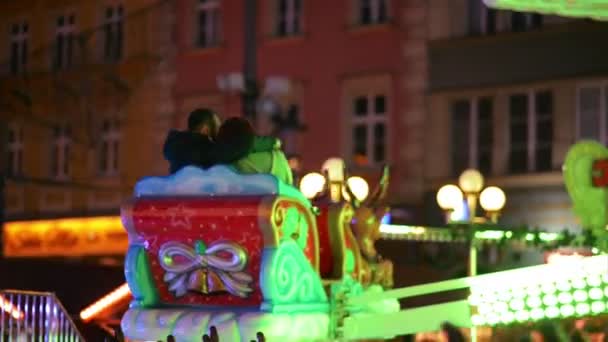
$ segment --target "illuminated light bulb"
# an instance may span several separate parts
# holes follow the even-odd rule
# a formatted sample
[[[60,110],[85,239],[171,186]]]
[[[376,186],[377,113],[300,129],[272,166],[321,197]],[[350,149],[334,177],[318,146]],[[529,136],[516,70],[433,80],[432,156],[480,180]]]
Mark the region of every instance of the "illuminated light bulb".
[[[560,311],[557,307],[553,306],[550,306],[545,309],[545,316],[548,318],[554,318],[559,316],[560,312]]]
[[[558,299],[560,303],[564,304],[568,304],[572,302],[572,297],[569,293],[565,292],[558,294]]]
[[[512,297],[511,293],[508,291],[504,291],[500,293],[499,292],[498,296],[497,296],[499,300],[504,301],[509,301]]]
[[[556,296],[551,294],[547,295],[546,294],[543,298],[543,303],[548,306],[552,306],[556,305],[558,301]]]
[[[551,294],[556,292],[556,288],[554,284],[550,283],[545,283],[547,284],[543,284],[541,288],[544,293]]]
[[[300,184],[300,190],[305,197],[310,199],[315,197],[318,194],[323,191],[325,184],[326,180],[324,176],[318,173],[313,172],[307,174],[301,179]]]
[[[576,306],[576,313],[579,315],[585,315],[589,313],[590,309],[589,304],[585,303],[581,303],[577,305]]]
[[[556,288],[561,291],[567,291],[571,290],[571,286],[569,282],[567,281],[558,281],[556,284]]]
[[[457,186],[450,184],[445,185],[439,189],[436,195],[436,200],[440,208],[444,210],[453,210],[463,203],[463,195],[461,190]]]
[[[513,322],[515,319],[515,317],[513,313],[507,311],[501,315],[501,322],[507,324]]]
[[[589,276],[586,281],[589,286],[594,286],[592,287],[600,286],[602,282],[601,278],[598,276]]]
[[[360,201],[364,201],[367,197],[369,193],[369,187],[367,182],[361,177],[356,176],[354,177],[349,177],[347,180],[347,184],[352,192],[356,199]],[[343,188],[343,194],[344,198],[348,201],[350,200],[350,196],[346,188]]]
[[[529,296],[539,296],[541,293],[541,291],[539,287],[535,286],[530,286],[532,287],[527,288],[526,292],[528,295]]]
[[[509,306],[510,306],[512,310],[518,311],[523,309],[525,305],[523,300],[519,299],[515,299],[515,300],[510,301]]]
[[[522,289],[515,289],[513,290],[512,291],[512,296],[513,298],[517,298],[521,299],[527,296],[526,291]]]
[[[603,313],[606,311],[606,304],[600,301],[596,301],[591,304],[591,311],[596,314]]]
[[[497,324],[500,320],[500,318],[498,315],[494,314],[490,314],[486,316],[486,320],[488,324],[493,325]]]
[[[476,306],[480,304],[482,302],[481,298],[482,297],[477,294],[471,294],[468,299],[470,305],[472,306]]]
[[[575,308],[571,305],[565,305],[560,308],[560,314],[564,317],[568,317],[573,315],[575,311]]]
[[[599,288],[591,288],[588,294],[589,298],[596,300],[601,299],[603,296],[603,291]]]
[[[495,304],[494,305],[494,312],[501,313],[508,312],[509,310],[509,308],[507,304],[503,302],[499,302]]]
[[[530,316],[529,312],[524,310],[523,310],[515,312],[515,316],[517,321],[521,322],[529,320]]]
[[[574,287],[576,289],[582,289],[586,287],[587,285],[587,283],[582,279],[578,279],[578,278],[572,280],[572,287]]]
[[[530,311],[530,317],[534,320],[539,320],[543,318],[544,318],[544,310],[540,308],[536,308]]]
[[[503,209],[506,202],[506,197],[503,191],[499,188],[494,186],[490,186],[483,190],[480,195],[479,199],[481,207],[488,212],[498,212]]]
[[[587,300],[588,296],[586,291],[582,290],[576,290],[573,295],[574,300],[578,302],[582,302]]]
[[[477,326],[481,326],[485,324],[485,322],[484,318],[480,315],[476,314],[471,317],[471,321],[473,325]]]
[[[538,297],[529,297],[527,301],[527,305],[531,308],[536,308],[542,305],[542,302],[540,298]]]
[[[489,305],[479,305],[477,309],[480,314],[485,315],[486,315],[492,312],[492,307]]]

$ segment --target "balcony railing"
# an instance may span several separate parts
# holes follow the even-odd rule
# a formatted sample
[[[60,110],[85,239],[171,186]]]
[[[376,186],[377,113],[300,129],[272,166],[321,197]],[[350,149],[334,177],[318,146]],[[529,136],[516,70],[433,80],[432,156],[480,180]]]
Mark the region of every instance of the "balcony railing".
[[[0,342],[25,341],[56,342],[54,341],[76,342],[85,341],[67,312],[55,295],[50,293],[8,290],[1,290],[0,295]]]

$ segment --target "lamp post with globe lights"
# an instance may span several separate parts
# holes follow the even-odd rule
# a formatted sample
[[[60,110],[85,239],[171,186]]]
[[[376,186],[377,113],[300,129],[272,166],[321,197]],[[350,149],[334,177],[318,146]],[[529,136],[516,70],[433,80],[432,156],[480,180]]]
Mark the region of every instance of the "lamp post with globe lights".
[[[330,158],[324,163],[322,167],[324,175],[316,172],[312,172],[305,175],[301,179],[299,187],[304,196],[310,199],[314,198],[326,189],[328,190],[329,197],[332,202],[339,202],[342,200],[349,200],[349,194],[344,185],[347,183],[351,191],[358,201],[364,201],[369,194],[369,186],[366,180],[361,177],[353,176],[346,178],[344,170],[344,161],[339,158]]]
[[[446,224],[457,223],[465,224],[469,230],[472,230],[474,224],[487,222],[487,218],[491,222],[495,224],[506,202],[506,197],[503,190],[495,186],[490,186],[484,189],[484,179],[482,175],[478,170],[472,169],[467,169],[459,177],[458,186],[451,184],[444,185],[438,190],[436,198],[438,205],[446,214]],[[472,277],[477,275],[477,248],[475,242],[475,236],[473,235],[470,242],[469,249],[469,262],[468,275]],[[468,210],[468,214],[463,221],[461,217],[455,223],[452,219],[452,213],[463,206],[465,199]],[[486,218],[476,216],[478,200],[482,208],[486,213]],[[476,327],[471,327],[471,341],[475,342],[477,339]]]

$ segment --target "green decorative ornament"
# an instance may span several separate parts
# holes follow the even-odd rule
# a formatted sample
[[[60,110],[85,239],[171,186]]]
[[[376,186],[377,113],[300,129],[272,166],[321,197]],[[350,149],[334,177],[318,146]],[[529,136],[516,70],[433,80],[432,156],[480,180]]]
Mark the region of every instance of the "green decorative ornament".
[[[604,231],[607,223],[608,188],[601,188],[592,186],[592,180],[593,164],[595,160],[608,158],[608,149],[603,145],[594,141],[581,141],[570,148],[567,154],[563,168],[564,179],[566,187],[573,204],[573,209],[575,214],[580,220],[583,228],[589,228],[596,232]]]
[[[206,244],[202,241],[200,240],[195,241],[194,247],[198,255],[205,255],[206,253],[207,248]]]

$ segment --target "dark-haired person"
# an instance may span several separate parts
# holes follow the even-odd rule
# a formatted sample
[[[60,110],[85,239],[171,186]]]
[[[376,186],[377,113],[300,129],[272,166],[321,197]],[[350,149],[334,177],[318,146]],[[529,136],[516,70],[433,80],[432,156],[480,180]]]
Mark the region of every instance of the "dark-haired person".
[[[455,326],[448,322],[445,322],[441,324],[441,332],[443,336],[443,340],[449,342],[464,342],[465,340],[464,336],[460,330]]]
[[[212,166],[216,161],[218,152],[214,140],[217,134],[220,124],[219,117],[212,111],[208,109],[196,109],[189,114],[188,121],[188,129],[184,131],[172,130],[169,132],[164,144],[163,151],[164,158],[170,163],[170,173],[174,173],[183,167],[193,165],[206,168]]]
[[[221,125],[218,134],[217,141],[218,145],[232,146],[239,150],[249,149],[247,153],[237,160],[229,162],[240,172],[246,174],[267,173],[272,174],[285,183],[291,185],[293,184],[293,176],[287,160],[281,148],[280,141],[273,138],[255,136],[253,128],[247,119],[235,117],[227,120]]]

